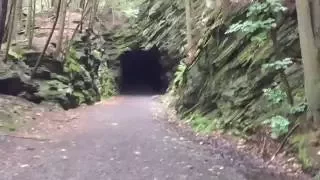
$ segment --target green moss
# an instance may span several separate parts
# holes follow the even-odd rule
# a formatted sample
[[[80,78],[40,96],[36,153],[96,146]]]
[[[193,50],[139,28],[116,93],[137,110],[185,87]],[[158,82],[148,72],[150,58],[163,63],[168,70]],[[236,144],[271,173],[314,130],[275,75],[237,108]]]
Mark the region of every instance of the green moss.
[[[105,67],[103,67],[101,72],[100,73],[100,85],[99,90],[103,98],[108,98],[117,94],[117,89],[115,80],[114,75],[109,68]]]
[[[85,103],[85,97],[83,93],[78,91],[76,91],[71,94],[76,97],[76,103],[79,104]]]
[[[78,61],[77,53],[75,49],[71,48],[67,57],[66,58],[64,67],[64,71],[68,73],[77,73],[81,72],[81,67]]]
[[[71,91],[70,87],[57,80],[52,80],[50,81],[43,81],[39,82],[40,86],[39,92],[36,94],[38,95],[41,97],[42,97],[47,100],[53,100],[59,98],[65,98],[67,93]]]

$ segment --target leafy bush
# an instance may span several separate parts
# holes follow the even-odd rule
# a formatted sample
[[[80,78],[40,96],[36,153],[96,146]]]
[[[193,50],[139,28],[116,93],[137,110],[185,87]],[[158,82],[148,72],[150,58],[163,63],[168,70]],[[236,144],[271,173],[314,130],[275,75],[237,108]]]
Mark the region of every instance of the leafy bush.
[[[99,73],[99,78],[100,84],[99,91],[102,97],[108,98],[109,97],[116,95],[117,91],[116,84],[114,76],[111,71],[107,66],[102,66]]]
[[[81,67],[79,63],[77,61],[76,50],[72,48],[71,48],[67,56],[65,61],[65,65],[64,68],[65,72],[73,74],[74,73],[80,73],[81,71]]]
[[[305,102],[298,104],[290,108],[290,114],[299,114],[305,112],[307,108],[307,103]]]
[[[286,11],[288,9],[282,5],[282,0],[267,0],[263,2],[256,2],[252,4],[249,8],[249,12],[247,13],[247,17],[259,16],[261,12],[262,13],[266,13],[264,14],[270,13],[273,15],[277,14],[277,13]]]
[[[272,88],[263,89],[264,96],[266,97],[269,102],[273,105],[278,104],[282,102],[283,102],[286,97],[287,96],[285,92],[283,92],[278,86],[272,89]]]
[[[248,20],[244,21],[240,21],[236,23],[231,25],[229,29],[226,31],[226,35],[227,34],[235,32],[242,32],[248,34],[253,33],[259,30],[269,30],[273,27],[276,26],[276,20],[275,18],[277,13],[286,11],[287,8],[282,5],[282,0],[267,0],[263,2],[254,2],[249,8],[249,10],[246,15],[248,19]]]
[[[261,20],[254,21],[250,20],[245,21],[241,21],[231,25],[229,29],[226,31],[226,35],[227,34],[235,32],[252,33],[260,29],[271,29],[272,25],[275,21],[274,19],[270,18],[268,19],[263,21]]]
[[[274,115],[276,116],[272,116],[271,118],[264,121],[263,124],[268,124],[271,129],[271,136],[272,138],[276,139],[287,133],[288,133],[289,129],[290,121],[286,118],[282,116],[278,115]],[[284,93],[278,86],[272,89],[271,88],[265,89],[263,90],[264,94],[268,101],[269,102],[273,105],[279,105],[284,101],[286,97],[286,93]],[[297,108],[294,110],[298,111],[301,109]],[[290,106],[289,104],[285,104],[286,106]],[[292,107],[289,108],[293,109]]]
[[[288,119],[282,116],[275,116],[271,118],[264,121],[264,124],[269,124],[271,129],[271,137],[275,139],[276,139],[285,134],[288,133],[289,129],[289,127],[290,123]]]
[[[183,87],[181,86],[185,83],[186,79],[187,65],[185,63],[181,62],[179,63],[181,64],[179,64],[177,69],[174,75],[174,78],[172,88],[172,92],[175,92],[178,88]]]

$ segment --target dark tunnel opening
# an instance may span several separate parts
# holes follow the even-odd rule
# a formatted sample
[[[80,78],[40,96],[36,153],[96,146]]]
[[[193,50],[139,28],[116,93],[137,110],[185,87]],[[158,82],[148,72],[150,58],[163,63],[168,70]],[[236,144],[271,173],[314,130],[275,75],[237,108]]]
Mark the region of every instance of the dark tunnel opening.
[[[160,62],[161,57],[161,53],[157,47],[154,47],[149,50],[135,49],[137,50],[128,51],[124,53],[120,56],[120,64],[121,70],[120,81],[119,86],[120,94],[129,94],[133,95],[144,94],[161,94],[165,92],[168,87],[168,80],[166,76],[166,72]]]

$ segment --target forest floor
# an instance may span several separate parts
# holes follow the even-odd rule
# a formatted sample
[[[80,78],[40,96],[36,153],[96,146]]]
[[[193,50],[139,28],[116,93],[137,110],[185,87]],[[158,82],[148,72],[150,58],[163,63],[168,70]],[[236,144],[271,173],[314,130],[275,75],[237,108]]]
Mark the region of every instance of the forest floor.
[[[188,129],[179,127],[170,122],[166,108],[158,99],[150,96],[121,96],[106,100],[91,106],[84,106],[68,111],[64,111],[50,104],[36,105],[15,97],[1,96],[1,106],[2,114],[17,114],[12,118],[15,125],[25,124],[14,131],[6,133],[0,136],[0,177],[4,180],[80,180],[95,179],[99,180],[116,179],[129,179],[134,180],[149,179],[196,180],[206,179],[229,180],[278,180],[309,179],[305,177],[284,175],[285,170],[278,165],[268,165],[259,158],[237,150],[236,145],[220,136],[216,136],[209,138],[202,138],[189,133]]]

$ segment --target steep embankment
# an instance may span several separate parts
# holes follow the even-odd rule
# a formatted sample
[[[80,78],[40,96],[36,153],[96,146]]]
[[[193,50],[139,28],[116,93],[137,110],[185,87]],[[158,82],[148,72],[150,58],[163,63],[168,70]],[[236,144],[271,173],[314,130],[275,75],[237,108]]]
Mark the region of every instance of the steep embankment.
[[[117,33],[117,41],[126,47],[137,46],[149,48],[156,44],[163,53],[163,62],[171,73],[176,71],[176,84],[171,84],[175,89],[175,95],[177,95],[176,108],[183,117],[188,119],[197,130],[211,131],[217,129],[228,130],[237,135],[245,135],[257,132],[262,135],[256,141],[262,144],[265,137],[273,141],[269,134],[278,133],[276,129],[272,129],[272,125],[265,124],[267,120],[274,117],[279,118],[274,121],[281,127],[289,121],[289,125],[284,125],[283,132],[287,132],[301,120],[305,120],[304,115],[306,108],[303,86],[303,73],[301,64],[299,43],[296,17],[292,11],[285,16],[283,21],[278,25],[277,32],[278,49],[282,54],[277,56],[271,38],[266,38],[261,41],[252,40],[255,38],[259,38],[262,32],[247,34],[236,33],[226,34],[231,25],[247,19],[248,7],[246,3],[227,3],[222,6],[222,11],[215,11],[206,9],[204,1],[196,0],[194,4],[193,20],[194,38],[196,45],[193,64],[187,67],[183,64],[176,68],[180,61],[185,59],[185,52],[186,38],[184,4],[180,2],[152,1],[145,3],[135,25],[128,31]],[[264,69],[265,65],[273,65],[289,57],[291,61],[285,69],[285,77],[289,83],[290,93],[294,101],[294,105],[289,105],[286,99],[289,97],[285,93],[288,87],[281,74],[277,68]],[[305,149],[300,140],[306,138],[292,138],[298,144],[299,157],[308,168],[312,160],[307,157],[306,152],[311,153],[315,159],[318,146]],[[271,148],[270,156],[277,148]],[[275,104],[269,101],[271,95],[271,101],[276,100]],[[284,139],[282,134],[278,140]],[[305,147],[309,147],[307,143]]]

